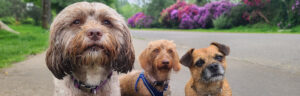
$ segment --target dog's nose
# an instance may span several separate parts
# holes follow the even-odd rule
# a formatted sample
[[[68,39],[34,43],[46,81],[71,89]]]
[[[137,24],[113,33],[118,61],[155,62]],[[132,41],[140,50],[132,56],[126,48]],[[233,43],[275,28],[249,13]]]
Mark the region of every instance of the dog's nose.
[[[208,65],[208,69],[213,72],[217,71],[219,69],[218,65],[219,66],[217,63],[213,63],[213,64]]]
[[[95,29],[91,29],[87,31],[87,37],[94,41],[100,40],[103,34],[101,34],[103,33],[99,31],[101,30]]]
[[[163,59],[162,64],[167,65],[169,64],[169,61],[168,60],[164,60]]]

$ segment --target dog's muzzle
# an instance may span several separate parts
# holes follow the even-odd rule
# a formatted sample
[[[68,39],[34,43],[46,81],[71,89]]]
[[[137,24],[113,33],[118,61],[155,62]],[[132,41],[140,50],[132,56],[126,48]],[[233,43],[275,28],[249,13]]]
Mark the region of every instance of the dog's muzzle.
[[[202,75],[202,80],[206,82],[213,82],[223,80],[224,75],[225,71],[223,66],[221,64],[217,63],[213,63],[211,64],[210,64],[203,70]]]

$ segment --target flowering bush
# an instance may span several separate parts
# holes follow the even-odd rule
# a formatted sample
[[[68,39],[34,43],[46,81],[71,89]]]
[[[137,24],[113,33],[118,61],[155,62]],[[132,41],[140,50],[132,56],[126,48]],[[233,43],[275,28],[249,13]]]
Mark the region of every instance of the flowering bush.
[[[299,20],[300,12],[300,0],[291,0],[290,2],[286,2],[286,3],[290,3],[290,4],[286,12],[287,12],[287,16],[285,16],[284,19],[280,19],[282,20],[277,23],[277,26],[282,29],[287,29],[297,25],[298,24],[300,24],[300,18]]]
[[[168,25],[173,23],[180,28],[184,29],[203,28],[207,28],[212,27],[212,20],[217,18],[223,14],[230,11],[230,9],[236,5],[228,1],[217,1],[209,3],[208,3],[202,7],[197,6],[194,4],[187,4],[186,2],[178,0],[176,3],[165,9],[161,12],[161,15],[160,20],[163,24]]]
[[[268,3],[272,0],[243,0],[244,3],[250,6],[256,6],[257,7],[262,6],[266,3]]]
[[[292,11],[298,15],[300,15],[300,0],[296,0],[294,4],[293,3],[291,10],[292,8]]]
[[[226,29],[231,28],[237,26],[245,25],[249,23],[249,14],[246,13],[249,11],[249,6],[248,6],[244,4],[237,4],[237,5],[231,8],[230,12],[226,13],[222,15],[216,19],[213,20],[213,24],[215,28],[220,29]]]
[[[128,19],[128,23],[130,26],[131,27],[136,28],[134,27],[139,28],[143,27],[146,28],[152,27],[151,26],[153,20],[150,16],[146,16],[144,13],[140,12],[137,13]]]

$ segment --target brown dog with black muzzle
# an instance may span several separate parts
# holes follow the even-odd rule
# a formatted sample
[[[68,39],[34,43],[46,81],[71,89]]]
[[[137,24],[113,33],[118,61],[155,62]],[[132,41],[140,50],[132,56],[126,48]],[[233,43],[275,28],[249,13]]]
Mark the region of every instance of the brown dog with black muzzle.
[[[193,48],[188,51],[185,55],[183,55],[180,61],[183,65],[189,68],[191,73],[191,78],[185,87],[185,95],[188,96],[232,96],[232,92],[230,87],[227,81],[224,76],[225,75],[226,63],[225,56],[229,55],[230,49],[230,48],[225,45],[214,42],[207,48],[195,49]]]

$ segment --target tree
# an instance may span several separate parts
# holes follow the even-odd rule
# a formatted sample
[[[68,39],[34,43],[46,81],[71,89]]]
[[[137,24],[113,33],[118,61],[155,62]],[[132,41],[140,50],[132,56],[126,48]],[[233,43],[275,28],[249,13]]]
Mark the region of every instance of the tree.
[[[151,1],[150,3],[146,5],[146,12],[145,12],[146,14],[151,16],[154,17],[155,20],[159,20],[158,19],[160,15],[160,12],[165,8],[166,8],[172,4],[175,3],[175,0],[151,0]]]
[[[270,3],[271,0],[243,0],[244,3],[252,7],[253,9],[253,10],[250,14],[251,17],[254,17],[259,16],[263,18],[266,23],[270,23],[269,19],[266,17],[262,11],[266,4],[269,3]]]
[[[89,2],[101,2],[108,5],[112,7],[115,1],[116,0],[51,0],[52,9],[56,10],[56,13],[58,13],[62,10],[67,6],[76,2],[84,1]]]
[[[48,28],[48,25],[51,18],[51,5],[50,0],[43,0],[42,3],[43,8],[42,17],[42,27],[46,29]]]
[[[10,7],[12,4],[12,3],[6,0],[0,0],[0,7],[1,5],[0,12],[0,17],[3,17],[11,15],[12,12],[10,11]],[[4,13],[5,13],[5,14],[4,15]]]

